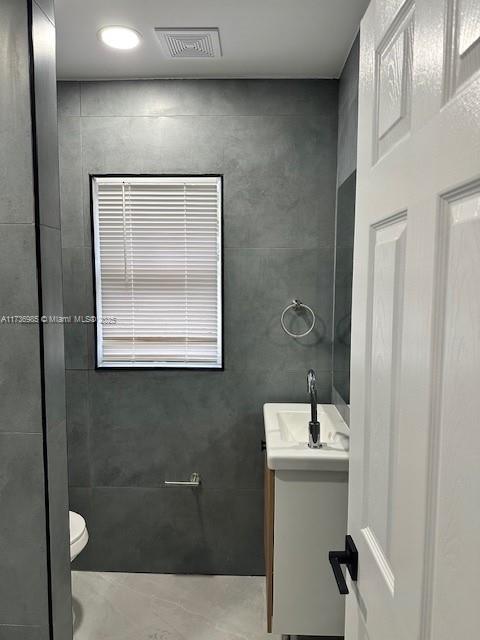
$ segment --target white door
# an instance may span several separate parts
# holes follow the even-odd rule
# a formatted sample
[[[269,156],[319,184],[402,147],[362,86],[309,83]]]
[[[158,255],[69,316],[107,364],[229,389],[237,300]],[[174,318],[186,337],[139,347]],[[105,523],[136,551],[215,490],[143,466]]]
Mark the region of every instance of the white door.
[[[351,455],[349,486],[349,529],[359,552],[358,582],[348,581],[346,640],[454,640],[480,637],[480,264],[480,0],[373,0],[362,23],[359,107],[359,134],[352,332]]]

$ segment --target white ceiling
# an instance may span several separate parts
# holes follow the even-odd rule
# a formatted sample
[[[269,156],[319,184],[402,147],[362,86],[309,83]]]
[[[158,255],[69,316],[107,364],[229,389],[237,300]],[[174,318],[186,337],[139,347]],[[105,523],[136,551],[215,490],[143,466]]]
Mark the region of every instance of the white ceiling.
[[[213,78],[327,78],[338,77],[369,0],[55,0],[57,31],[57,63],[59,79],[160,78],[164,77]],[[165,59],[153,27],[219,27],[223,57],[216,59]],[[144,36],[140,48],[130,51],[109,50],[97,38],[97,29],[107,25],[131,26]]]

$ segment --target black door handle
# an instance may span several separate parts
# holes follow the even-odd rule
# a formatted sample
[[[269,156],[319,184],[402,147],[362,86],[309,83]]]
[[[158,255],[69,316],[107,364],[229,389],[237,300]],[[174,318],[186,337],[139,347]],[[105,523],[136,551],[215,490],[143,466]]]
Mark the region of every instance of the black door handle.
[[[345,564],[353,581],[357,581],[358,567],[358,552],[351,536],[347,535],[345,539],[345,551],[329,551],[329,559],[340,594],[345,595],[349,593],[346,581],[341,568],[341,564]]]

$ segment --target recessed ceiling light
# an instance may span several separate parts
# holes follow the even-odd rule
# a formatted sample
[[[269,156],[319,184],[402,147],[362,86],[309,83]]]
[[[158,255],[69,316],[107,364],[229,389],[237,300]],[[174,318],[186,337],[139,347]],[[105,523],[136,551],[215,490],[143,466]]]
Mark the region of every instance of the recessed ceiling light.
[[[99,39],[105,44],[110,47],[123,50],[133,49],[139,45],[141,40],[141,35],[133,29],[121,26],[109,26],[101,29],[98,33]]]

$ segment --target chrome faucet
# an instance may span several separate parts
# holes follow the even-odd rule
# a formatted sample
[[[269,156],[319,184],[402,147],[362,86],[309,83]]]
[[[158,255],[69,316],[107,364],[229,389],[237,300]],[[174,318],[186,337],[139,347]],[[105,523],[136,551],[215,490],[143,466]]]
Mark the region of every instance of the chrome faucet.
[[[307,375],[307,390],[309,395],[311,407],[311,419],[309,423],[309,439],[308,446],[311,448],[321,448],[322,444],[320,438],[320,424],[317,417],[317,403],[316,380],[316,376],[314,370],[310,369]]]

